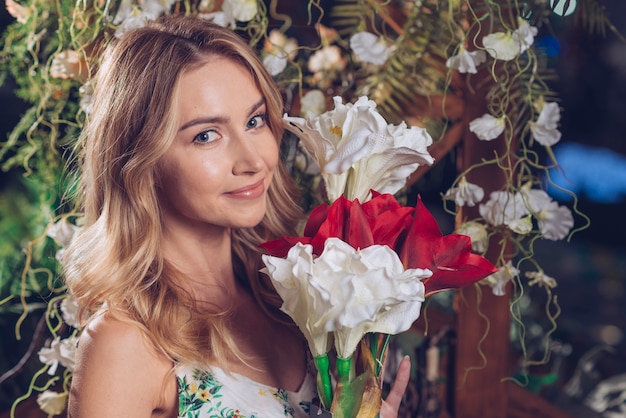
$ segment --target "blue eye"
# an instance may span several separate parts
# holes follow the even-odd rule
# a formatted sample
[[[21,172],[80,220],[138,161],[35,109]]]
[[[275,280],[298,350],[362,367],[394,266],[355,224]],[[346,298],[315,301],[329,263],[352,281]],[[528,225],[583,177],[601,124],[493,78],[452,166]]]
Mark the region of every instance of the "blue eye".
[[[193,138],[193,142],[196,143],[204,144],[212,142],[216,139],[217,139],[217,135],[215,131],[211,130],[207,130],[200,133]]]
[[[267,114],[262,114],[254,116],[248,123],[247,126],[248,129],[253,129],[262,127],[266,125]]]

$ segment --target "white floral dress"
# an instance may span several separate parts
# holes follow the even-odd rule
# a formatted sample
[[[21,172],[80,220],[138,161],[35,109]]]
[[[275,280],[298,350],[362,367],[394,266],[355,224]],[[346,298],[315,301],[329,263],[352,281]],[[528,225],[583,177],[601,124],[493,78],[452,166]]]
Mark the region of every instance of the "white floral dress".
[[[201,369],[194,367],[186,367],[178,365],[176,373],[178,385],[179,407],[178,418],[275,418],[284,417],[303,418],[308,417],[311,401],[317,396],[314,374],[307,373],[306,377],[297,393],[271,387],[257,382],[245,376],[235,373],[228,374],[219,368]]]

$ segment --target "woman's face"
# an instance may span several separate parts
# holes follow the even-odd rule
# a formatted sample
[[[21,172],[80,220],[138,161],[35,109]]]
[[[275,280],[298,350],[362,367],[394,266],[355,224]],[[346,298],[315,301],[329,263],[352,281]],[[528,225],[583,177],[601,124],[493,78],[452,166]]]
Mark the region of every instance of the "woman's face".
[[[243,67],[226,58],[212,58],[209,62],[182,75],[177,97],[174,103],[178,116],[178,131],[172,144],[159,164],[160,199],[164,212],[162,216],[165,226],[169,228],[177,226],[194,231],[203,226],[231,227],[236,228],[256,226],[262,219],[266,209],[266,196],[278,159],[278,146],[274,136],[267,123],[265,99],[256,86],[253,78]]]

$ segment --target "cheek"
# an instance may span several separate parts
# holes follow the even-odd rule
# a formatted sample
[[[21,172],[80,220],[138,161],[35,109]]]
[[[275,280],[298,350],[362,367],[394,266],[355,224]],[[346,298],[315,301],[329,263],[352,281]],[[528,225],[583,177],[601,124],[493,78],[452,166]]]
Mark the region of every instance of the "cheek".
[[[272,136],[272,140],[267,145],[263,147],[261,151],[263,154],[263,158],[269,170],[274,171],[279,161],[279,153],[278,144]]]

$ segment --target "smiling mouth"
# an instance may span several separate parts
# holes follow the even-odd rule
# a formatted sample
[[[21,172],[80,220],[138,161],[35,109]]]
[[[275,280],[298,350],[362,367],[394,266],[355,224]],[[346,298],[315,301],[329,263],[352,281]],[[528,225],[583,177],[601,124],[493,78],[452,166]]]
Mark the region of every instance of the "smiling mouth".
[[[264,179],[262,179],[257,182],[248,186],[228,192],[227,195],[231,197],[245,199],[252,199],[257,198],[263,195],[265,191]]]

